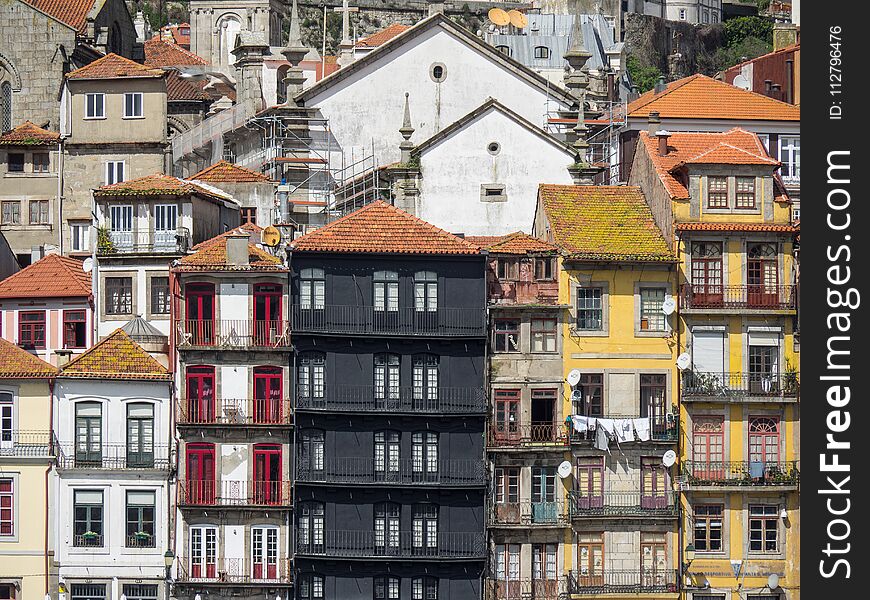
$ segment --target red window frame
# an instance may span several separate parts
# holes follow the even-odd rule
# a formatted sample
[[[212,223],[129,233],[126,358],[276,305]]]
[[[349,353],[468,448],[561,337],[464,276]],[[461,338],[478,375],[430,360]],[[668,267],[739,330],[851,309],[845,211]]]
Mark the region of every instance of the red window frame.
[[[189,504],[212,505],[216,503],[215,443],[191,443],[186,445],[186,477],[188,490],[187,499]]]
[[[86,310],[63,310],[63,348],[83,348],[87,347]],[[84,323],[84,338],[81,344],[76,344],[76,335],[75,324]]]
[[[780,442],[781,438],[780,423],[778,417],[750,416],[748,421],[749,433],[749,450],[748,454],[750,462],[778,463],[780,459]]]
[[[281,503],[282,495],[282,483],[281,479],[282,467],[282,447],[278,444],[255,444],[253,448],[253,477],[252,484],[254,495],[253,500],[255,504],[264,505],[277,505]]]
[[[268,283],[254,284],[253,293],[255,336],[257,345],[268,345],[273,341],[270,336],[272,329],[280,336],[282,328],[282,288],[281,284]]]
[[[711,417],[709,418],[696,418],[693,424],[693,460],[695,464],[693,475],[702,479],[713,481],[723,480],[725,476],[724,459],[724,419],[720,417]]]
[[[186,373],[186,384],[187,412],[188,422],[195,423],[212,423],[216,422],[215,397],[215,367],[207,365],[187,366]]]
[[[14,482],[12,478],[0,479],[0,536],[12,536],[15,534],[14,493]]]
[[[46,349],[46,311],[20,311],[18,315],[18,337],[20,346],[35,349]],[[30,321],[29,317],[38,317]]]
[[[211,283],[190,283],[185,286],[185,315],[187,322],[187,332],[192,335],[192,343],[196,345],[210,345],[214,336],[216,307],[215,302],[215,285]]]
[[[494,410],[493,433],[496,441],[501,443],[519,440],[521,436],[520,425],[520,389],[496,389],[494,393]]]
[[[253,421],[257,424],[277,424],[282,422],[283,416],[282,404],[283,392],[283,373],[281,367],[269,366],[260,366],[253,369],[254,400],[253,415]]]

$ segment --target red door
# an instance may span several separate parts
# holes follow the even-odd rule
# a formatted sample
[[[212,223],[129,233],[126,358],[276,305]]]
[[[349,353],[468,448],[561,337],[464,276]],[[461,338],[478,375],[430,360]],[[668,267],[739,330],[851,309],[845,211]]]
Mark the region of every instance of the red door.
[[[255,504],[276,505],[281,503],[281,446],[272,444],[256,444],[254,448],[254,476],[253,487]]]
[[[777,248],[772,244],[761,243],[750,246],[747,253],[747,272],[748,302],[750,307],[775,308],[779,307],[778,288]]]
[[[722,245],[718,242],[694,242],[692,246],[691,268],[692,306],[697,308],[706,307],[717,307],[722,306],[724,299],[722,259]]]
[[[187,461],[187,499],[190,504],[212,505],[216,504],[215,483],[215,446],[211,443],[192,443],[187,445],[186,451]]]
[[[254,371],[254,393],[253,422],[257,424],[277,424],[282,422],[282,411],[283,385],[281,367],[256,367]]]
[[[255,338],[254,343],[259,346],[272,346],[283,333],[283,327],[281,315],[282,301],[280,284],[259,284],[254,286],[254,332]]]
[[[186,376],[187,396],[186,412],[187,422],[192,423],[214,423],[216,419],[214,391],[215,387],[215,368],[211,366],[196,366],[187,368]]]
[[[582,510],[587,509],[599,509],[603,507],[604,501],[603,483],[604,471],[603,458],[578,458],[577,465],[575,507]]]
[[[187,285],[185,289],[186,309],[186,317],[187,321],[185,330],[191,337],[191,345],[212,345],[215,332],[215,309],[214,305],[215,291],[214,285],[209,283],[192,283]]]
[[[519,420],[520,394],[519,390],[495,390],[495,421],[492,426],[495,445],[509,445],[518,441],[521,436]]]

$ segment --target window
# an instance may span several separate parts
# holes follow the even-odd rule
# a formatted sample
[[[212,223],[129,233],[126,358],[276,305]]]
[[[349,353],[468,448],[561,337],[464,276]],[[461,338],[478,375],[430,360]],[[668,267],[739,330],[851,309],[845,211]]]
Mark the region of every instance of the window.
[[[380,553],[396,552],[399,546],[401,508],[399,504],[391,502],[375,503],[374,510],[374,543],[376,551]]]
[[[15,536],[14,492],[14,480],[10,478],[4,478],[0,480],[0,536]]]
[[[555,502],[556,498],[556,471],[555,467],[533,467],[531,476],[532,488],[532,501],[533,505],[550,504]],[[555,521],[555,507],[533,507],[533,517],[544,517],[534,519],[537,521],[550,520],[545,517],[550,517]],[[542,514],[535,515],[534,513],[544,513],[549,512],[545,509],[552,509],[552,515]],[[536,508],[545,510],[535,510]]]
[[[705,9],[702,13],[702,22],[705,23],[709,23],[709,12],[706,10]]]
[[[604,571],[603,567],[604,559],[604,546],[602,534],[586,534],[578,543],[577,553],[578,561],[578,568],[577,577],[580,584],[586,586],[602,586],[604,583]]]
[[[538,543],[532,545],[532,580],[535,586],[536,591],[543,592],[542,597],[557,597],[557,583],[558,579],[557,570],[557,544],[553,543],[544,544]]]
[[[756,243],[748,245],[747,252],[747,269],[748,303],[753,306],[775,306],[779,305],[778,280],[778,254],[776,245],[768,243]]]
[[[483,202],[503,202],[507,201],[506,192],[506,188],[504,184],[489,183],[487,184],[481,184],[480,191],[480,200]]]
[[[189,570],[191,579],[211,579],[217,577],[217,549],[218,531],[216,527],[210,526],[195,526],[190,528],[190,556]]]
[[[104,106],[105,102],[105,95],[101,93],[90,93],[86,95],[85,118],[104,118],[105,116]]]
[[[693,242],[691,249],[691,280],[693,299],[693,303],[704,304],[716,306],[723,303],[723,275],[722,242]]]
[[[400,452],[400,432],[387,430],[374,432],[374,468],[376,475],[383,477],[389,474],[396,474],[399,472]]]
[[[697,552],[720,552],[723,548],[722,544],[723,536],[723,505],[714,504],[716,505],[695,505],[693,514],[694,528],[694,536],[693,543]]]
[[[779,507],[775,505],[749,505],[749,552],[775,553],[779,551],[778,538]]]
[[[412,435],[412,465],[415,476],[423,474],[436,474],[439,472],[438,459],[438,434],[435,432],[414,432]]]
[[[5,132],[12,129],[12,84],[8,81],[4,81],[0,86],[0,132]]]
[[[728,178],[723,176],[710,176],[708,179],[708,208],[714,209],[719,208],[728,208]]]
[[[536,46],[534,49],[534,58],[539,59],[548,59],[550,56],[550,49],[545,46]]]
[[[592,287],[588,288],[579,288],[576,290],[577,298],[577,330],[598,331],[603,330],[603,289],[599,287]]]
[[[493,336],[493,352],[520,352],[520,337],[519,330],[520,324],[518,320],[514,319],[496,319],[494,323]]]
[[[396,354],[376,354],[374,357],[374,376],[375,398],[381,400],[387,399],[396,400],[399,398],[400,370],[400,357]]]
[[[105,277],[105,313],[108,315],[132,315],[133,311],[132,296],[132,277]]]
[[[497,442],[509,442],[519,438],[520,434],[519,414],[520,396],[520,390],[509,390],[501,389],[494,392],[495,414],[495,423],[493,423],[493,434]]]
[[[780,452],[780,442],[779,419],[772,417],[755,417],[749,419],[749,445],[750,477],[761,477],[766,469],[764,465],[775,467],[779,460]],[[761,463],[761,473],[757,474],[753,472],[753,463]]]
[[[755,177],[736,177],[736,199],[735,206],[739,209],[756,209],[756,204]]]
[[[603,497],[604,461],[603,457],[577,458],[575,488],[577,496],[575,502],[578,508],[583,509],[603,508]]]
[[[416,312],[433,312],[437,311],[438,303],[438,292],[437,273],[430,271],[420,271],[415,273],[414,278],[415,300],[415,308]]]
[[[257,224],[257,211],[256,207],[241,207],[240,210],[241,224]]]
[[[532,352],[555,352],[557,349],[556,341],[557,323],[556,319],[546,318],[533,318],[531,321],[531,348]]]
[[[24,153],[11,153],[11,152],[7,154],[7,169],[9,173],[18,172],[24,172],[25,158]]]
[[[520,598],[521,585],[520,580],[520,544],[498,544],[493,549],[493,557],[492,561],[494,568],[496,591],[495,598]]]
[[[150,312],[154,315],[166,314],[170,314],[170,302],[169,281],[168,277],[151,277],[150,279],[151,295],[150,293],[151,308]]]
[[[434,63],[430,68],[430,78],[437,83],[443,82],[446,78],[446,66],[442,63]]]
[[[398,273],[391,271],[376,271],[374,274],[374,310],[380,312],[393,312],[398,311]]]
[[[106,186],[120,182],[125,181],[125,161],[107,161],[106,166]],[[113,230],[118,230],[113,222]]]
[[[73,546],[78,547],[103,547],[103,490],[74,490],[74,533]]]
[[[306,268],[301,270],[300,277],[300,307],[303,309],[323,309],[325,305],[325,273],[323,269],[315,268]]]
[[[800,138],[793,136],[779,136],[779,158],[782,163],[781,172],[783,179],[794,181],[800,179]]]
[[[324,453],[325,449],[324,432],[320,430],[307,429],[309,430],[303,430],[301,437],[300,456],[299,455],[300,468],[304,470],[315,471],[323,471],[324,467]]]
[[[136,468],[151,468],[155,465],[154,446],[154,409],[153,404],[141,403],[127,405],[127,467]]]
[[[579,415],[600,417],[603,416],[603,374],[582,374],[580,380],[576,386],[572,395],[573,407],[574,413]]]
[[[11,448],[15,442],[13,430],[14,426],[14,399],[11,393],[7,392],[0,392],[0,448]]]
[[[124,118],[141,118],[143,115],[143,94],[139,92],[132,93],[124,93]]]
[[[553,280],[555,277],[554,270],[555,272],[555,259],[547,257],[540,257],[535,259],[535,279],[539,281],[544,280]]]
[[[436,401],[438,397],[439,373],[438,368],[439,360],[438,356],[430,354],[422,354],[413,356],[413,365],[412,369],[413,383],[413,397],[417,406],[422,405],[424,400],[429,401]]]
[[[324,398],[325,378],[325,354],[318,352],[304,352],[299,355],[297,367],[297,391],[299,398],[312,399],[316,398],[320,399]]]
[[[123,592],[127,599],[128,600],[156,600],[158,595],[158,586],[155,584],[124,584],[122,588]]]
[[[651,418],[651,432],[654,438],[667,435],[667,411],[668,407],[666,401],[667,379],[665,374],[640,374],[640,416]]]
[[[50,164],[49,153],[33,153],[33,173],[48,173]]]
[[[273,580],[278,579],[278,527],[251,527],[252,578],[256,580],[268,579]]]
[[[686,20],[686,9],[679,9],[679,20]]]
[[[519,263],[517,259],[509,258],[499,258],[497,262],[498,273],[498,277],[500,280],[513,281],[518,280],[519,276]]]
[[[73,583],[70,589],[71,600],[106,600],[106,584],[95,584],[89,583],[83,584]]]
[[[412,511],[412,545],[416,552],[427,554],[437,554],[438,542],[438,509],[437,505],[431,504],[414,504]]]
[[[31,200],[29,203],[29,220],[30,224],[49,224],[49,200]]]
[[[20,201],[15,200],[13,201],[2,201],[2,218],[0,218],[0,224],[7,225],[15,225],[20,224]]]
[[[72,251],[81,252],[90,251],[90,242],[89,238],[90,228],[90,223],[70,223],[70,233],[71,247]]]
[[[414,578],[412,580],[412,600],[438,600],[438,580],[434,577],[426,576],[428,577]]]
[[[102,449],[101,445],[102,433],[101,405],[97,402],[78,402],[75,407],[75,460],[77,466],[101,465],[102,460]]]
[[[324,577],[314,574],[301,574],[299,580],[299,600],[324,600]]]
[[[63,310],[63,348],[85,348],[87,344],[86,312],[83,310]]]
[[[505,45],[499,45],[495,47],[498,51],[503,53],[508,56],[512,55],[511,54],[511,50],[509,46]]]
[[[304,553],[306,552],[315,554],[324,552],[324,507],[323,503],[317,502],[301,502],[299,505],[299,514],[297,528],[297,538],[298,550]]]
[[[177,242],[176,242],[178,214],[178,206],[174,204],[160,204],[154,206],[154,238],[153,243],[156,248],[166,250],[175,250]]]
[[[519,486],[520,470],[517,466],[507,468],[496,468],[494,473],[495,479],[495,502],[498,504],[511,503],[515,503],[519,502]]]
[[[694,418],[693,425],[692,452],[693,456],[692,475],[700,479],[715,481],[725,479],[723,459],[724,453],[724,427],[722,417],[699,417]]]
[[[640,288],[639,292],[640,300],[640,331],[646,331],[663,332],[667,331],[667,320],[666,316],[662,311],[662,305],[666,296],[666,289],[659,287],[649,287],[647,288]]]
[[[22,348],[29,349],[46,349],[46,316],[45,311],[22,311],[18,313],[18,326],[19,344]]]
[[[151,548],[156,547],[155,536],[155,491],[127,491],[126,496],[126,548]]]
[[[374,600],[399,600],[400,596],[400,579],[397,577],[387,576],[385,577],[376,577],[374,580]]]

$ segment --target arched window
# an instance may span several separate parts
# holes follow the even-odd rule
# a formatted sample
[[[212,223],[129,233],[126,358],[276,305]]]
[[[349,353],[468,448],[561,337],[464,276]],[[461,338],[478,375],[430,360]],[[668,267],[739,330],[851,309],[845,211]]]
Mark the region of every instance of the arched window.
[[[534,58],[539,59],[548,59],[550,56],[550,49],[545,46],[536,46],[534,49]]]
[[[276,75],[277,103],[282,104],[287,101],[287,96],[285,79],[290,67],[289,65],[283,65],[278,68]]]
[[[0,83],[0,133],[4,133],[12,129],[12,86],[10,82],[6,81]]]
[[[375,398],[379,400],[391,399],[392,400],[398,400],[400,393],[399,389],[400,381],[400,358],[398,354],[386,353],[382,353],[374,355],[374,376]]]
[[[238,36],[241,30],[241,24],[238,18],[234,15],[226,15],[219,20],[216,28],[218,33],[218,59],[222,65],[230,65],[234,63],[235,58],[232,54]]]

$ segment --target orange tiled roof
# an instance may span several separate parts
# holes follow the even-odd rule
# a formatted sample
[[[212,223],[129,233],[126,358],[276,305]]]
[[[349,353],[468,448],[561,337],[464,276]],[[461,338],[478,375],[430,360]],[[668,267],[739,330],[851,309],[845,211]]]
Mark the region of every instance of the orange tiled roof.
[[[552,252],[558,251],[558,247],[545,241],[520,231],[502,236],[480,236],[473,238],[466,237],[466,240],[479,245],[482,249],[486,249],[491,254],[522,254]]]
[[[133,196],[156,195],[185,196],[192,194],[198,194],[213,200],[228,200],[230,197],[191,182],[167,175],[158,173],[131,180],[103,186],[94,191],[94,196]]]
[[[162,40],[159,36],[155,36],[145,42],[144,46],[145,58],[144,65],[151,67],[186,66],[194,66],[207,65],[208,61],[178,44]]]
[[[396,23],[391,25],[384,29],[357,41],[356,46],[362,48],[374,48],[382,45],[410,28],[410,26]]]
[[[337,57],[333,56],[327,55],[322,63],[319,60],[315,65],[315,80],[319,81],[325,77],[330,75],[339,70],[340,67],[337,63]]]
[[[281,260],[249,242],[249,264],[244,266],[228,265],[226,250],[228,237],[242,229],[249,231],[254,231],[245,225],[199,244],[195,248],[195,252],[180,259],[178,266],[172,270],[180,272],[191,271],[235,271],[240,270],[287,271]]]
[[[83,271],[81,261],[55,254],[50,254],[36,262],[0,281],[0,298],[29,298],[88,297],[92,294],[91,283],[91,275]]]
[[[661,118],[714,119],[796,121],[800,121],[800,108],[732,85],[700,74],[696,74],[667,84],[667,89],[657,94],[653,90],[646,92],[628,105],[628,117],[648,117],[650,111],[658,111]]]
[[[249,232],[252,234],[260,234],[264,228],[252,223],[246,223],[233,229],[227,231],[207,240],[201,242],[193,246],[192,249],[196,250],[210,244],[219,238],[231,235],[241,230]]]
[[[47,378],[53,377],[58,372],[55,367],[43,361],[29,352],[0,337],[0,379]]]
[[[639,187],[633,186],[586,186],[541,184],[539,194],[555,243],[573,258],[581,260],[643,262],[671,262],[675,259],[658,227]]]
[[[166,83],[167,101],[201,101],[210,99],[209,93],[204,92],[205,82],[201,81],[192,81],[182,77],[176,71],[169,71],[167,76]]]
[[[68,79],[75,80],[98,79],[111,79],[128,77],[147,78],[155,78],[164,76],[166,72],[161,69],[147,66],[133,61],[113,53],[111,53],[65,75]]]
[[[212,183],[228,182],[233,183],[260,182],[271,182],[270,178],[262,173],[236,165],[225,160],[221,160],[216,163],[204,169],[187,179],[192,180],[204,181]]]
[[[351,253],[446,254],[472,255],[481,253],[479,247],[385,202],[378,200],[342,217],[295,240],[291,245],[295,250],[304,251]]]
[[[719,223],[706,222],[702,223],[679,223],[674,226],[677,231],[717,231],[740,232],[761,232],[784,233],[792,233],[799,232],[799,226],[780,224],[752,223]]]
[[[59,21],[68,25],[78,32],[83,32],[85,28],[87,16],[94,6],[95,0],[23,0],[27,3],[53,17]]]
[[[103,378],[170,381],[172,374],[140,346],[125,332],[119,328],[88,350],[60,368],[59,376],[66,377],[105,379]]]
[[[37,126],[28,120],[4,134],[0,138],[0,146],[13,145],[25,145],[29,146],[48,145],[53,145],[58,143],[60,138],[60,134],[56,132],[50,131]]]

